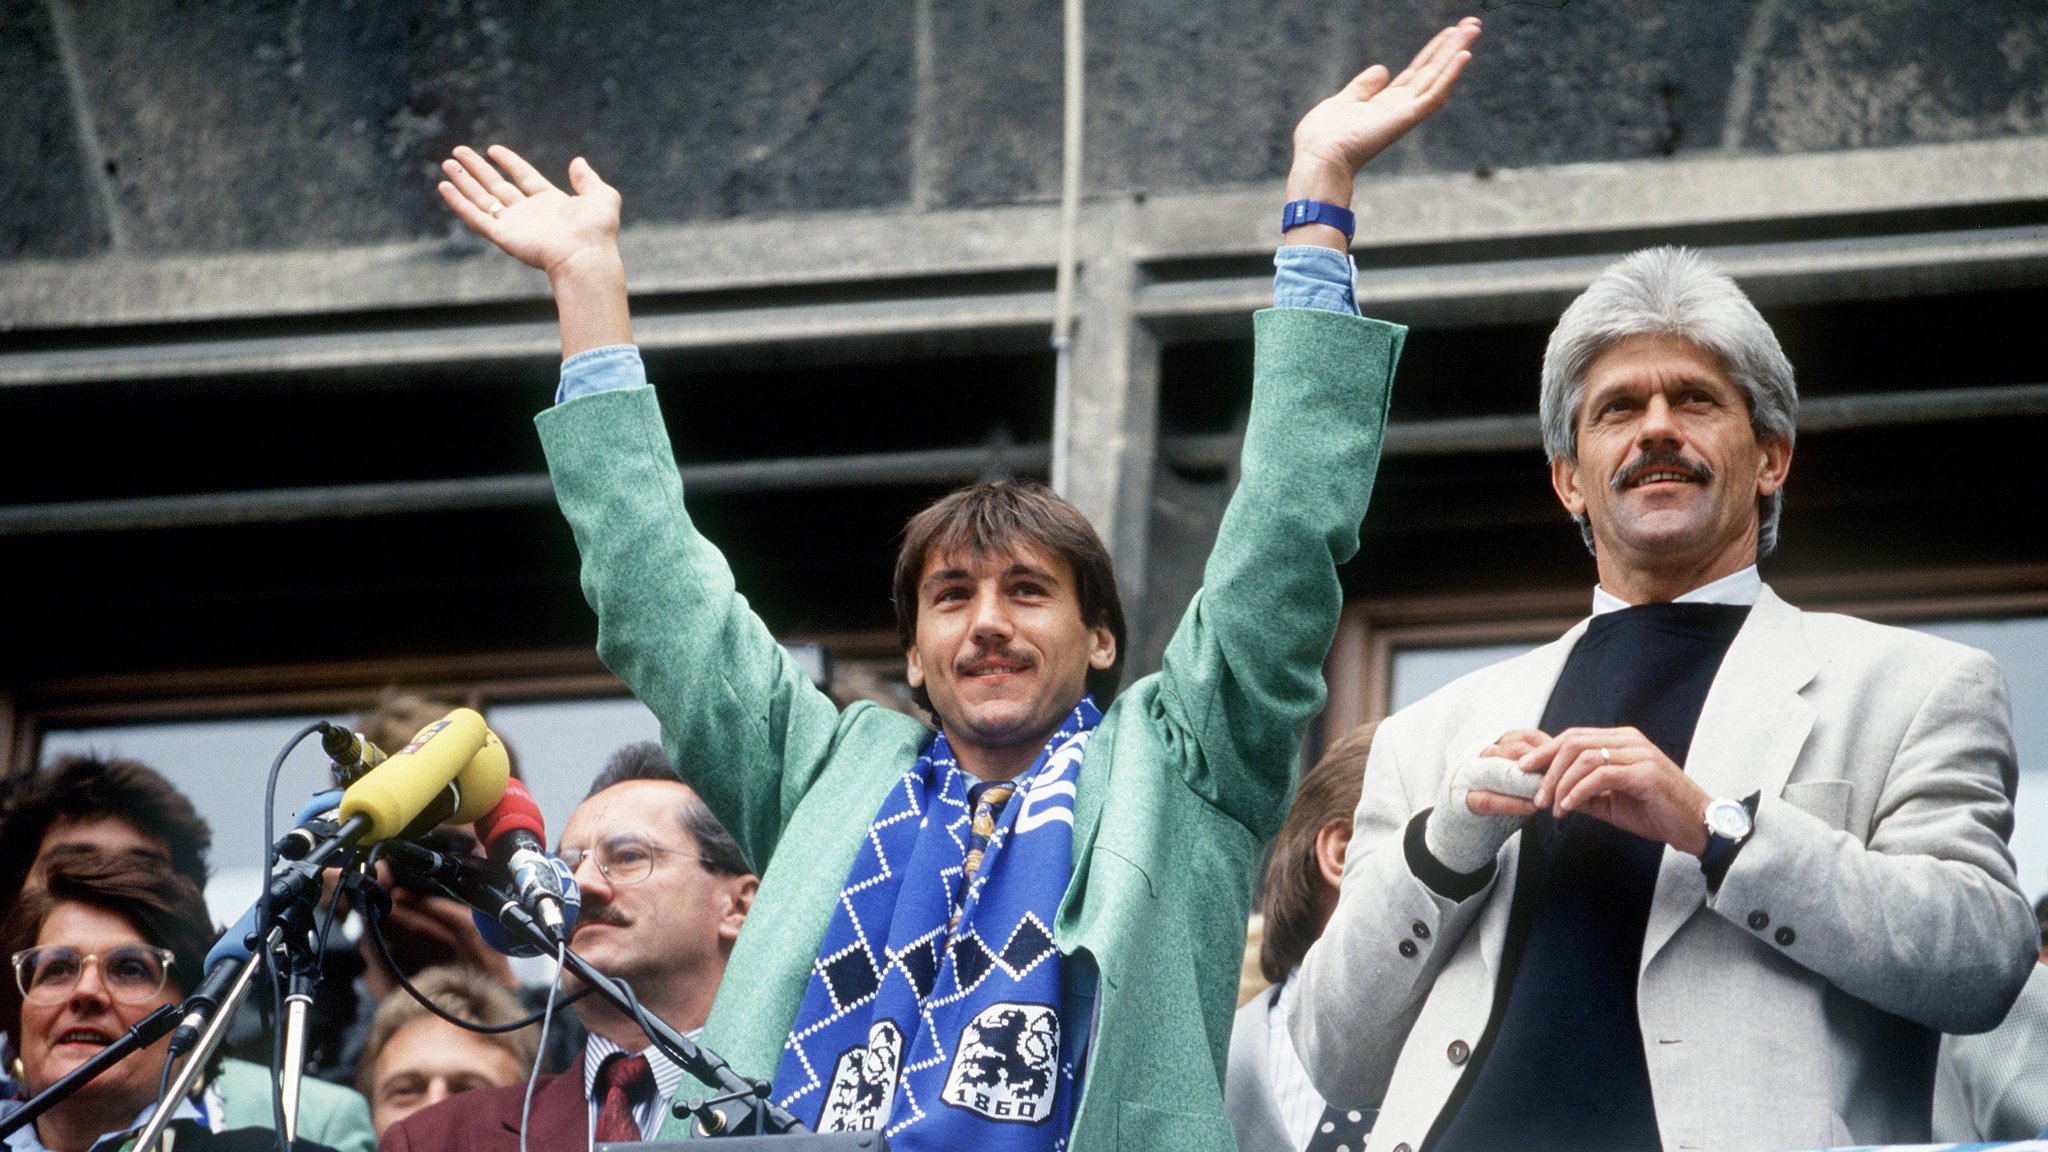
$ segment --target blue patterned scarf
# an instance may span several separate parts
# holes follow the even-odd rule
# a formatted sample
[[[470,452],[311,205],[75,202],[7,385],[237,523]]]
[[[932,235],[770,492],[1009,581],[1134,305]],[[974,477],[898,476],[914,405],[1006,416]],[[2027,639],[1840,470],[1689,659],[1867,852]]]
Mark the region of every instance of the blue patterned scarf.
[[[1072,874],[1073,807],[1083,750],[1102,715],[1086,697],[1051,738],[996,819],[974,878],[963,886],[975,801],[987,787],[959,768],[941,732],[887,797],[846,880],[774,1080],[779,1103],[820,1132],[884,1128],[897,1149],[1054,1150],[1064,1149],[1071,1120],[1074,1075],[1072,1046],[1062,1042],[1061,967],[1051,925]]]

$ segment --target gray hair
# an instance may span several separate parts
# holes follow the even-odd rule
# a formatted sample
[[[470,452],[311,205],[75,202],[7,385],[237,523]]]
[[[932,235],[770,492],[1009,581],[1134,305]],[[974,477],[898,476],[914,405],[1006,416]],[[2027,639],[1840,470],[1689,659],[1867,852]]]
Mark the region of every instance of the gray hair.
[[[1756,437],[1794,442],[1798,402],[1793,369],[1773,332],[1744,293],[1725,272],[1694,250],[1670,246],[1637,251],[1607,267],[1565,311],[1548,341],[1541,375],[1540,417],[1546,454],[1551,461],[1576,462],[1576,419],[1583,399],[1585,371],[1600,354],[1629,337],[1649,334],[1679,336],[1715,357],[1746,396]],[[1776,547],[1783,488],[1759,501],[1758,558],[1770,555]],[[1595,546],[1590,524],[1583,514],[1575,516],[1589,551]]]
[[[737,876],[753,874],[754,870],[736,840],[691,786],[690,793],[680,807],[679,823],[696,841],[706,859],[705,864],[714,871]],[[652,740],[623,745],[613,753],[590,787],[585,800],[615,785],[635,780],[649,780],[691,784],[671,762],[660,744]]]

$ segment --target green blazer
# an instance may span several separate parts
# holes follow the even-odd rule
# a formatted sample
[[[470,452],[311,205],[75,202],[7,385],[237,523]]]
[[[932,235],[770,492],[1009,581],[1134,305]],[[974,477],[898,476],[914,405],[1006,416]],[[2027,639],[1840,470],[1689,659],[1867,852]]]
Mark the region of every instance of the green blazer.
[[[1234,1149],[1221,1089],[1254,869],[1289,806],[1293,767],[1306,726],[1326,699],[1321,672],[1342,600],[1336,567],[1357,552],[1403,328],[1332,312],[1289,308],[1258,313],[1254,392],[1238,486],[1196,594],[1155,673],[1119,694],[1087,748],[1076,802],[1073,875],[1054,924],[1071,1000],[1064,1021],[1093,1020],[1071,1147],[1077,1150]],[[863,702],[839,711],[786,655],[739,594],[723,556],[694,529],[652,388],[604,392],[557,405],[537,418],[559,501],[581,549],[583,591],[599,617],[598,653],[660,718],[668,753],[763,870],[761,887],[702,1037],[744,1075],[772,1078],[839,890],[876,810],[930,735],[918,720]],[[685,1125],[671,1121],[662,1138],[681,1138]]]
[[[302,1079],[297,1137],[344,1152],[374,1152],[378,1144],[366,1101],[354,1090],[308,1076]],[[243,1128],[275,1129],[270,1070],[262,1065],[226,1058],[211,1086],[221,1104],[221,1116],[215,1131]]]

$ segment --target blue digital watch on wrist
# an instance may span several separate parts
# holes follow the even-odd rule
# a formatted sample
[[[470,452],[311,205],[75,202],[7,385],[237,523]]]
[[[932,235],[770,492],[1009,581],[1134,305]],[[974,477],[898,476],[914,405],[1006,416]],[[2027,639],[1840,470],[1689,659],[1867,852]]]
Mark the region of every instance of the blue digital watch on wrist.
[[[1347,242],[1353,238],[1355,231],[1355,216],[1352,211],[1331,203],[1308,199],[1297,199],[1284,204],[1282,214],[1282,232],[1307,224],[1324,224],[1342,232]]]

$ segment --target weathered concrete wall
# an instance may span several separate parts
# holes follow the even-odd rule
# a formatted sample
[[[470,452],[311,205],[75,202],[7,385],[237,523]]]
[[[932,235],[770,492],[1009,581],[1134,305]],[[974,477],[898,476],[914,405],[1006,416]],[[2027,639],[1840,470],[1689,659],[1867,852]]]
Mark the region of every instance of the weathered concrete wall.
[[[512,141],[553,172],[581,151],[622,188],[636,220],[672,222],[884,207],[949,207],[1051,199],[1058,191],[1061,33],[1058,0],[767,0],[720,2],[442,0],[432,3],[121,0],[3,0],[0,12],[0,256],[215,252],[347,245],[442,234],[450,223],[428,190],[436,161],[456,141]],[[1526,0],[1485,11],[1489,31],[1457,104],[1376,171],[1461,171],[1647,157],[1693,150],[1808,151],[2048,132],[2048,5],[2014,0]],[[1253,14],[1222,0],[1118,0],[1089,6],[1088,187],[1100,195],[1270,181],[1284,173],[1291,122],[1366,59],[1402,57],[1459,8],[1436,0],[1277,0]]]

